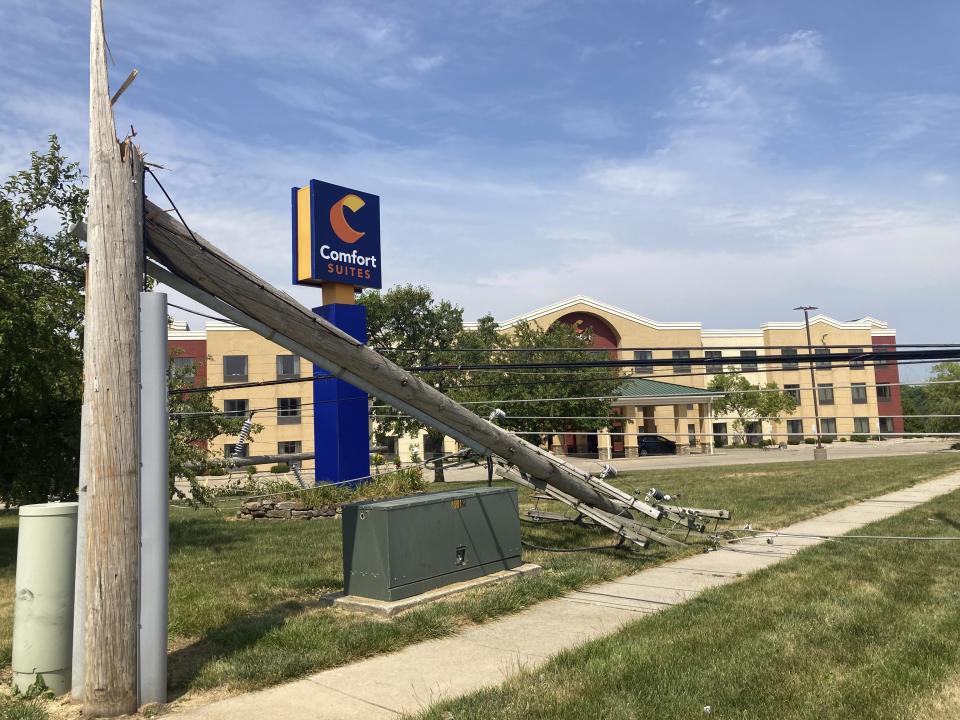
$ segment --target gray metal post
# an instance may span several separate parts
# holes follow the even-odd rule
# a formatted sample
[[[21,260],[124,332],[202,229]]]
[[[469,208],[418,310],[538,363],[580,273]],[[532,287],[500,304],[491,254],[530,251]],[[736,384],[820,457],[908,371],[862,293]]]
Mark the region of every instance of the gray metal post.
[[[141,414],[140,529],[141,554],[139,596],[139,649],[138,666],[139,704],[165,703],[167,698],[168,572],[168,425],[167,382],[168,357],[167,340],[167,297],[165,293],[141,292],[140,296]]]
[[[71,695],[76,699],[82,698],[84,683],[85,628],[86,610],[85,598],[86,576],[85,551],[86,545],[86,516],[89,478],[86,473],[87,463],[86,459],[89,447],[89,434],[87,426],[89,417],[89,406],[85,401],[82,406],[81,420],[80,469],[78,493],[78,507],[75,573]]]

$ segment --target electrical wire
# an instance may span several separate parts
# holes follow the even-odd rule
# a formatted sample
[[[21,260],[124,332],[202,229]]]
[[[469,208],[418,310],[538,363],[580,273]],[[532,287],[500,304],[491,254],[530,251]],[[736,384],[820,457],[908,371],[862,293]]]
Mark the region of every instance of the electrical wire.
[[[494,383],[465,383],[452,386],[450,390],[471,389],[489,387],[507,387],[572,384],[583,385],[593,382],[610,381],[619,379],[625,382],[638,377],[634,375],[593,376],[581,373],[565,373],[576,375],[575,379],[562,380],[553,378],[564,373],[542,375],[542,380],[532,381],[513,381],[507,380]],[[183,393],[190,394],[194,393],[217,392],[226,390],[303,383],[324,380],[335,379],[330,375],[322,375],[316,378],[311,376],[294,378],[232,383],[212,386],[187,387],[170,390],[170,394]],[[661,381],[667,378],[676,379],[722,375],[742,374],[739,370],[698,373],[656,374],[640,378]],[[911,383],[891,382],[882,382],[874,384],[864,384],[863,387],[875,387],[879,385],[899,386],[906,385],[919,385],[937,383],[954,383],[959,381],[920,381]],[[860,365],[833,364],[829,370],[849,368],[854,369],[863,369],[867,367],[883,367],[874,364]],[[906,360],[896,363],[896,367],[917,364],[930,364],[938,361],[921,360],[917,361]],[[785,388],[758,388],[759,392],[782,392]],[[799,386],[793,390],[811,390],[806,386]],[[852,386],[834,385],[835,389],[848,388]],[[778,370],[767,370],[763,372],[791,372]],[[707,388],[696,388],[701,391]]]
[[[242,327],[237,323],[221,317],[211,315],[189,308],[171,302],[167,302],[169,307],[173,307],[192,314],[212,320],[240,327]]]

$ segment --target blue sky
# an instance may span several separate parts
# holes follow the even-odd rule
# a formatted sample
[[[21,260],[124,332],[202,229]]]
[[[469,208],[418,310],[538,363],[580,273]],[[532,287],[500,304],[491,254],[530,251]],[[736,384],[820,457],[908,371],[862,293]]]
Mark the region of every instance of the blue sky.
[[[807,302],[842,320],[871,315],[889,321],[904,341],[959,341],[958,157],[960,102],[955,44],[960,32],[960,8],[954,2],[772,2],[655,1],[641,2],[244,2],[108,2],[106,18],[114,87],[136,66],[142,74],[117,106],[118,128],[135,127],[148,159],[167,168],[161,177],[194,228],[275,283],[289,290],[289,188],[316,177],[381,195],[385,283],[417,282],[464,306],[469,320],[489,311],[503,318],[582,292],[658,320],[700,320],[712,328],[746,327],[797,316],[790,308]],[[86,159],[88,9],[83,1],[5,2],[0,6],[0,173],[9,174],[54,131],[74,158]],[[318,291],[295,289],[301,301],[318,305]]]

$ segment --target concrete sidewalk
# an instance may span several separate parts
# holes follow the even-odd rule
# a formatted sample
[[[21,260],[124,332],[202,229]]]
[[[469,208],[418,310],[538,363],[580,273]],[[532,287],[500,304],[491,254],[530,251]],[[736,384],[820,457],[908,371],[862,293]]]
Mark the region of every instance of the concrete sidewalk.
[[[622,624],[681,602],[706,589],[735,581],[740,576],[776,563],[822,541],[815,538],[780,537],[770,546],[763,537],[743,542],[750,553],[719,551],[690,557],[566,595],[504,619],[472,627],[450,637],[417,644],[396,652],[316,674],[298,681],[172,714],[174,718],[213,720],[258,717],[334,720],[396,718],[399,714],[416,712],[437,701],[500,683],[522,667],[531,668],[543,663],[550,655],[617,630]],[[840,534],[888,517],[960,488],[960,473],[951,474],[780,529],[783,533]]]

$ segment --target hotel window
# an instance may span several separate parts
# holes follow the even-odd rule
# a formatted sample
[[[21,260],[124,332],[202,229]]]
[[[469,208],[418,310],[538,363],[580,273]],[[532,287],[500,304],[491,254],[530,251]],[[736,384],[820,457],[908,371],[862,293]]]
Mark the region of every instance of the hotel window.
[[[878,402],[891,402],[891,385],[877,385],[876,388],[877,398]]]
[[[233,457],[235,449],[239,448],[239,452],[235,455],[237,457],[245,458],[249,456],[249,444],[245,443],[239,444],[229,443],[224,445],[224,457]]]
[[[868,417],[854,417],[854,434],[870,434],[870,425]]]
[[[722,371],[722,363],[718,362],[716,363],[705,364],[705,372],[708,374],[715,374]],[[722,358],[722,351],[715,351],[709,350],[704,353],[705,359],[717,359]]]
[[[687,374],[691,373],[691,368],[689,364],[673,364],[673,372],[676,374]],[[690,357],[690,352],[686,350],[673,350],[672,355],[674,360],[688,360]]]
[[[882,357],[878,356],[874,361],[875,366],[878,367],[884,366],[888,364],[888,360]],[[873,350],[876,353],[885,353],[889,352],[890,348],[880,347],[874,347]]]
[[[229,417],[241,417],[246,416],[249,410],[249,401],[245,399],[229,399],[224,401],[224,414]]]
[[[245,382],[248,378],[248,357],[245,355],[237,355],[233,356],[223,356],[223,366],[224,382]]]
[[[835,418],[821,418],[821,435],[825,437],[831,437],[835,438],[837,435],[837,426]]]
[[[277,379],[291,379],[300,377],[300,358],[295,355],[276,355],[276,362]]]
[[[834,404],[834,392],[832,383],[825,383],[821,384],[818,384],[818,400],[821,405],[830,405]]]
[[[829,359],[823,360],[818,359],[815,364],[817,369],[827,369],[831,368],[832,364]],[[825,356],[829,357],[831,353],[830,348],[815,348],[815,354],[819,356]]]
[[[398,436],[386,436],[377,444],[385,447],[381,454],[391,457],[396,457],[398,453]]]
[[[301,402],[300,398],[278,398],[277,416],[278,424],[296,424],[301,422]]]
[[[799,366],[797,360],[789,360],[785,359],[782,363],[782,370],[796,370]],[[796,357],[798,353],[796,348],[783,348],[780,353],[785,357]]]
[[[170,375],[186,384],[190,385],[194,383],[196,375],[197,362],[195,358],[191,357],[178,356],[173,358],[170,369]]]
[[[852,401],[855,404],[864,404],[868,402],[866,386],[865,383],[852,383],[851,389]]]
[[[894,433],[894,419],[891,417],[879,417],[879,428],[881,433]]]
[[[302,452],[302,445],[301,441],[280,441],[277,445],[277,450],[278,454],[296,454]]]
[[[757,351],[753,350],[740,350],[740,356],[742,360],[741,365],[741,372],[756,372],[758,368],[757,362],[754,359],[753,363],[746,360],[750,358],[756,359],[757,355]]]
[[[804,435],[803,424],[803,420],[788,420],[787,425],[788,441],[792,441],[797,442],[802,441]]]
[[[642,362],[645,361],[649,361],[653,359],[653,353],[649,350],[640,350],[638,351],[634,351],[634,361]],[[634,372],[637,374],[654,374],[653,366],[649,364],[638,364],[634,366]]]
[[[858,369],[864,367],[863,348],[850,348],[847,352],[850,357],[848,363],[851,369]]]
[[[793,397],[795,403],[799,406],[801,401],[800,396],[800,388],[799,384],[784,384],[784,393]]]

